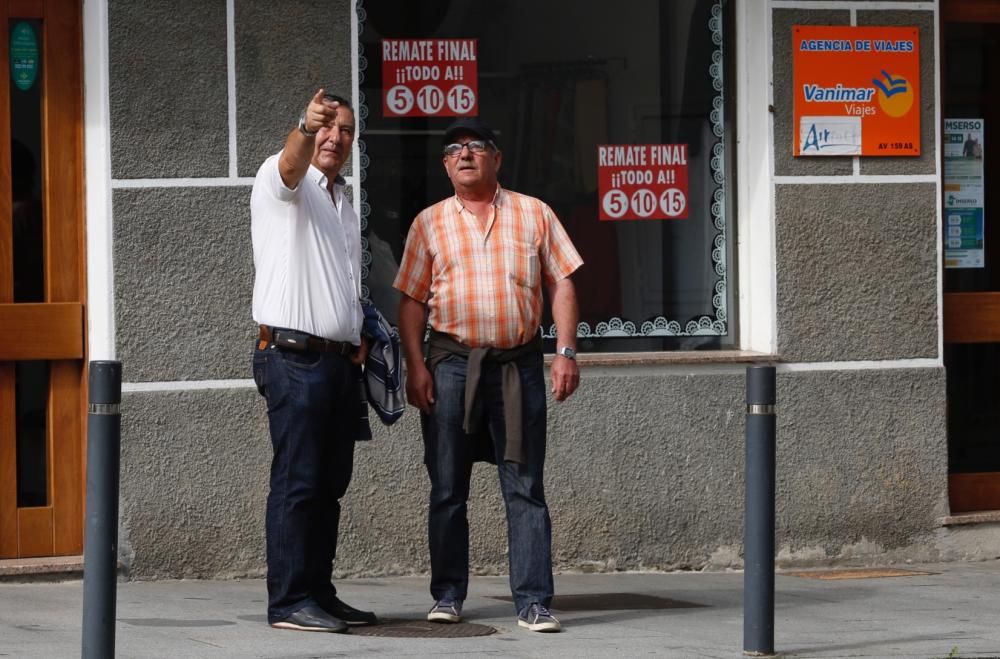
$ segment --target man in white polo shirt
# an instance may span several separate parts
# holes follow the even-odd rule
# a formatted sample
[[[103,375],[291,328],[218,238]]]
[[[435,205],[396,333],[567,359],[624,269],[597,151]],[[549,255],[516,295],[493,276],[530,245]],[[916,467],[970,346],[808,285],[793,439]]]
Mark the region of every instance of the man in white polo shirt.
[[[345,494],[352,475],[354,444],[359,435],[361,396],[358,371],[368,348],[361,338],[363,315],[360,301],[360,221],[345,196],[345,183],[339,174],[354,142],[355,116],[348,100],[320,90],[311,98],[297,125],[288,135],[283,150],[267,159],[258,171],[251,196],[252,236],[255,267],[252,313],[261,330],[253,358],[254,380],[266,400],[273,452],[266,515],[268,622],[273,627],[311,631],[344,632],[349,624],[375,624],[375,614],[354,609],[338,599],[331,578],[336,549],[341,497]]]

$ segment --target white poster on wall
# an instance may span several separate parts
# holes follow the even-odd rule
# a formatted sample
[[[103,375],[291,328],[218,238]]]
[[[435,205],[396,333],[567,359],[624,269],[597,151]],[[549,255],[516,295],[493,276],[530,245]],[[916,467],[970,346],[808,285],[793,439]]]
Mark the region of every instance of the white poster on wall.
[[[984,241],[984,219],[985,197],[984,174],[984,120],[980,118],[946,118],[943,138],[944,171],[944,205],[943,240],[946,268],[985,268]]]

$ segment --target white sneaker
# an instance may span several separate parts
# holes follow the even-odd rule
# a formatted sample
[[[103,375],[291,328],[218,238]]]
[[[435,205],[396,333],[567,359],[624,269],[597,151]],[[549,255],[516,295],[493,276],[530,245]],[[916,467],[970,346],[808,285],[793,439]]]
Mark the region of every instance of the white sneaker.
[[[522,611],[518,617],[518,625],[531,631],[542,632],[557,632],[561,631],[561,624],[550,612],[547,608],[537,603],[533,603]]]
[[[461,621],[462,601],[443,599],[437,601],[427,615],[427,620],[432,622],[449,623],[457,623]]]

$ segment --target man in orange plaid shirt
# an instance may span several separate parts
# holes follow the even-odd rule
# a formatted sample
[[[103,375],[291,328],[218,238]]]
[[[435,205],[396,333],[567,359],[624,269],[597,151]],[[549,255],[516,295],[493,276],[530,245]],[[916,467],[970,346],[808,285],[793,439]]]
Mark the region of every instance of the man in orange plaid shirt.
[[[500,188],[497,177],[502,158],[494,131],[477,117],[454,122],[445,133],[443,163],[456,194],[422,211],[411,226],[395,287],[403,293],[398,321],[407,364],[407,398],[421,412],[426,464],[431,481],[429,535],[432,574],[431,593],[436,602],[426,617],[434,622],[459,622],[468,584],[468,546],[467,497],[478,438],[488,440],[488,460],[496,462],[507,513],[511,587],[519,625],[533,631],[560,631],[561,625],[548,610],[553,594],[551,559],[551,524],[542,484],[546,438],[546,402],[540,332],[543,282],[548,290],[557,331],[557,353],[551,365],[552,392],[557,402],[569,398],[580,382],[575,356],[578,307],[571,276],[583,262],[552,210],[540,200]],[[425,364],[422,345],[427,323],[431,329]]]

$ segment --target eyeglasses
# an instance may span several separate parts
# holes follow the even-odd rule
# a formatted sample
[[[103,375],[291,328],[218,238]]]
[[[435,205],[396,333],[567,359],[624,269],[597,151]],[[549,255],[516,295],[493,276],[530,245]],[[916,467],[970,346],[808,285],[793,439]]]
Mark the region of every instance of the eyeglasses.
[[[492,141],[476,140],[465,143],[454,143],[446,145],[443,149],[443,154],[447,157],[458,157],[463,151],[463,149],[467,147],[470,153],[476,155],[484,153],[487,148],[496,148]]]

